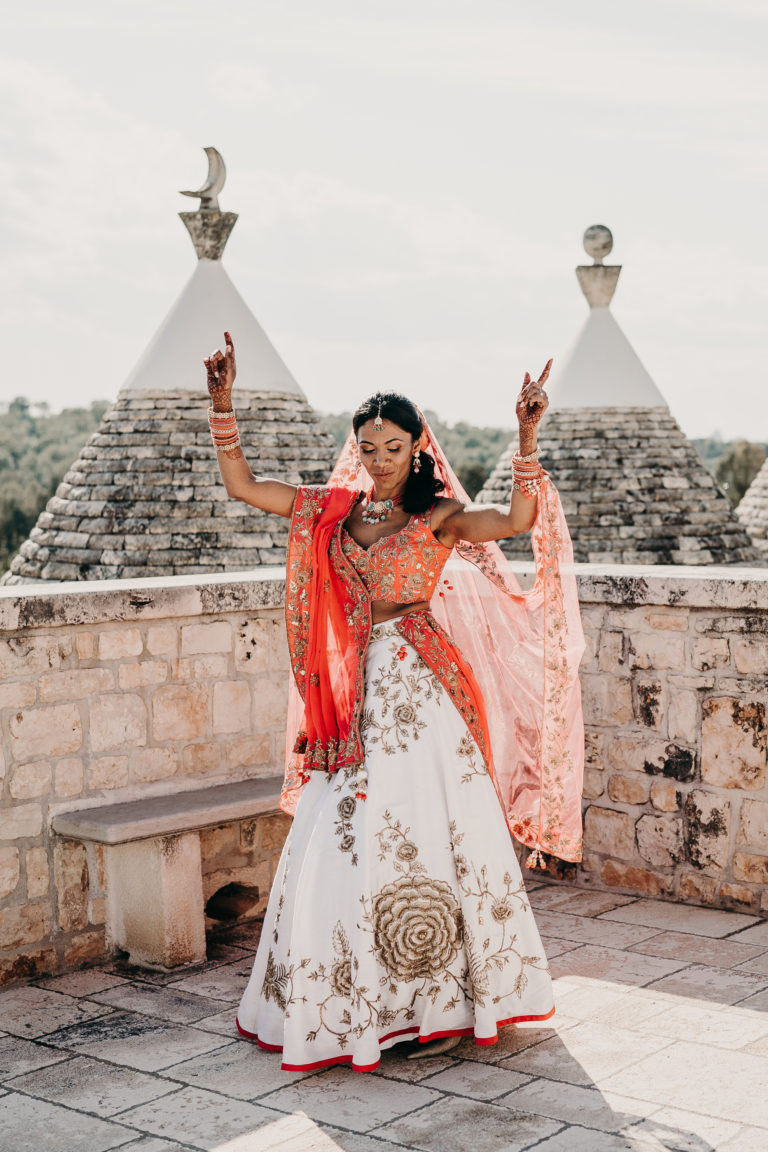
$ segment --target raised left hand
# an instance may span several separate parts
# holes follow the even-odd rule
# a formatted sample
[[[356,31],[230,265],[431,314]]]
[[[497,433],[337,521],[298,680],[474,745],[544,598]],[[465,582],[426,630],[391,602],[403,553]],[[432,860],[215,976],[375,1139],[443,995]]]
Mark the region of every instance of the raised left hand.
[[[537,382],[531,379],[530,373],[526,372],[521,390],[516,403],[516,413],[518,421],[521,427],[531,429],[537,425],[541,419],[549,404],[549,400],[544,390],[544,386],[548,378],[553,360],[549,359]]]

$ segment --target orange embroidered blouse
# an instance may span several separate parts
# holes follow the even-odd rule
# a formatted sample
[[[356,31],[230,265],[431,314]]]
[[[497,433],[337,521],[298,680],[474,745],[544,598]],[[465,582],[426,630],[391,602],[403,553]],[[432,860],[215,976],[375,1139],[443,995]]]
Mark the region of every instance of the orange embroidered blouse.
[[[429,527],[430,511],[414,515],[400,531],[382,537],[366,549],[357,543],[346,530],[342,530],[341,545],[342,551],[360,577],[370,599],[391,603],[406,604],[429,600],[433,595],[444,567],[452,550],[438,541]]]

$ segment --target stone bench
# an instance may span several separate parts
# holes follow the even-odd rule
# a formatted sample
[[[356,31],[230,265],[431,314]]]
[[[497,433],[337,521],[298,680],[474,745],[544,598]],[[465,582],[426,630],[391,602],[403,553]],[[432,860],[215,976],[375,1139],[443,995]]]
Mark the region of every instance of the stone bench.
[[[104,846],[107,899],[107,936],[111,943],[128,952],[132,964],[168,969],[206,960],[205,921],[199,832],[203,829],[278,812],[282,777],[272,776],[57,814],[52,821],[53,832],[61,837],[98,843]]]

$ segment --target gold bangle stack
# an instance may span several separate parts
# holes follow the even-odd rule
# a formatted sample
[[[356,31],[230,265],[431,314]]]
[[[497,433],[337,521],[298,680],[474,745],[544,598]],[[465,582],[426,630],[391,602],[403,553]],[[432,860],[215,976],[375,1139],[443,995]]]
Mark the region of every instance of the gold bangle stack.
[[[537,448],[533,453],[523,456],[517,451],[513,456],[513,490],[522,492],[526,498],[535,498],[538,494],[540,488],[543,471],[538,461],[539,452]]]
[[[234,410],[219,413],[209,406],[208,413],[208,420],[213,443],[218,452],[223,452],[240,446],[239,434]]]

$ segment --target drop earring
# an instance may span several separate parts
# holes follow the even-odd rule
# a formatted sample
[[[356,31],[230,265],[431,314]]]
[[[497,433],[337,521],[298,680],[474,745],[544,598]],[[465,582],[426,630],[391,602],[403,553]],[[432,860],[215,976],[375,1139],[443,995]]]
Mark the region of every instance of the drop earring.
[[[420,458],[420,449],[417,449],[415,453],[413,453],[412,460],[412,468],[415,473],[419,473],[421,465]]]

